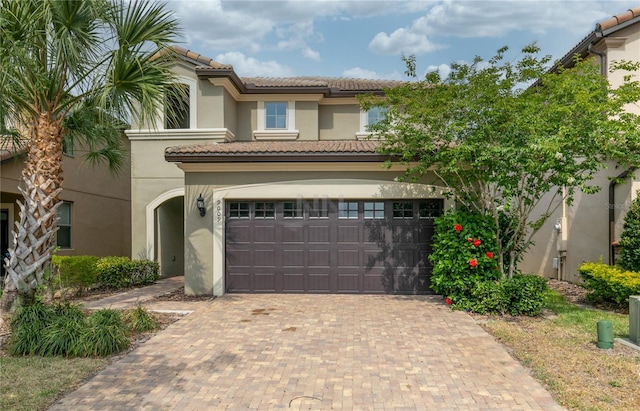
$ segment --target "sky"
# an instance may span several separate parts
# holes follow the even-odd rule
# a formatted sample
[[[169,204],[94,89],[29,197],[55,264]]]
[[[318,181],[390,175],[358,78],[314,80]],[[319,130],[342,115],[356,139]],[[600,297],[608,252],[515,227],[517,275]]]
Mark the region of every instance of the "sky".
[[[293,0],[289,1],[269,0],[170,0],[166,3],[179,20],[183,31],[179,45],[225,64],[231,64],[240,77],[277,77],[312,76],[406,80],[405,67],[401,57],[415,55],[418,75],[437,70],[446,77],[451,62],[471,62],[476,55],[488,60],[502,46],[508,46],[507,59],[516,61],[523,46],[536,42],[544,53],[560,59],[594,29],[596,23],[632,8],[640,6],[640,2],[611,0],[586,1],[570,0],[394,0]]]

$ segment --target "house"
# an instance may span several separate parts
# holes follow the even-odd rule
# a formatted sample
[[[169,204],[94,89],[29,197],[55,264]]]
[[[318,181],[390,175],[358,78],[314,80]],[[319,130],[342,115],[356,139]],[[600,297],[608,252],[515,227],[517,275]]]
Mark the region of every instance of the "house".
[[[232,68],[188,50],[175,48],[180,58],[175,67],[186,96],[167,102],[173,107],[158,124],[134,125],[127,133],[131,141],[132,173],[133,255],[144,254],[159,261],[163,277],[184,274],[186,293],[219,295],[229,292],[382,293],[428,293],[431,267],[428,258],[434,218],[452,205],[440,187],[428,184],[435,176],[425,176],[424,182],[413,184],[396,181],[403,171],[397,166],[386,169],[382,164],[386,157],[376,153],[377,142],[368,139],[367,125],[379,118],[379,110],[361,111],[356,96],[363,93],[381,93],[384,88],[398,83],[391,81],[305,77],[280,79],[239,77]]]
[[[131,250],[131,183],[129,167],[125,166],[119,175],[114,175],[105,165],[93,166],[83,162],[83,157],[86,152],[83,148],[65,144],[63,161],[64,173],[63,189],[59,197],[63,202],[58,210],[59,228],[57,235],[58,255],[130,256]],[[19,218],[19,208],[17,202],[22,200],[22,194],[18,191],[23,165],[21,150],[5,138],[0,143],[0,198],[1,254],[5,255],[13,240],[11,232]],[[2,268],[4,276],[4,263]]]
[[[572,205],[560,204],[557,210],[547,221],[534,238],[535,243],[519,266],[524,272],[538,273],[550,278],[556,278],[573,282],[581,282],[578,270],[579,266],[586,261],[597,261],[601,258],[604,263],[614,264],[617,251],[616,245],[622,231],[623,220],[630,205],[640,187],[640,171],[622,168],[615,164],[609,164],[607,169],[603,170],[598,174],[593,183],[601,187],[600,193],[592,194],[584,194],[578,193]],[[585,59],[592,59],[600,66],[602,75],[607,76],[610,83],[615,87],[623,83],[622,72],[610,73],[610,68],[614,62],[622,60],[640,62],[640,6],[597,23],[594,29],[562,58],[558,64],[571,68],[575,54]],[[640,103],[627,108],[632,112],[640,114]],[[636,80],[640,80],[640,73],[636,73]],[[623,181],[612,180],[615,176]]]
[[[164,116],[155,124],[138,124],[135,120],[127,134],[131,142],[132,216],[132,254],[159,261],[162,276],[185,275],[185,289],[188,294],[222,294],[231,292],[366,293],[429,293],[430,266],[429,255],[434,218],[454,206],[434,175],[426,175],[419,183],[398,182],[402,166],[381,167],[384,160],[394,160],[376,152],[377,143],[366,127],[384,115],[377,110],[361,111],[356,97],[363,93],[381,94],[385,88],[398,84],[392,81],[311,77],[277,78],[240,78],[231,67],[194,52],[176,47],[178,58],[175,67],[183,92],[182,97],[168,99]],[[536,243],[520,266],[525,271],[578,282],[576,271],[582,261],[608,257],[612,241],[619,237],[622,217],[638,186],[628,173],[625,184],[611,184],[608,177],[626,172],[612,165],[595,181],[605,189],[597,195],[579,195],[573,205],[562,205],[536,236]],[[635,9],[602,22],[561,61],[568,66],[574,53],[594,59],[605,68],[618,59],[640,60],[640,9]]]

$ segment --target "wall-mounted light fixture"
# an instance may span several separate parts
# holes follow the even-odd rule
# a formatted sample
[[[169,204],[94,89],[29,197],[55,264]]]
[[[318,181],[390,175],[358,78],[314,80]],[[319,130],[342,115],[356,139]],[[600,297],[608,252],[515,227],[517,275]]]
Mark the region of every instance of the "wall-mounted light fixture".
[[[206,210],[205,206],[204,199],[202,196],[202,194],[200,194],[196,201],[197,203],[197,207],[200,213],[200,216],[203,217],[206,215]]]
[[[562,229],[562,223],[561,219],[557,219],[555,224],[554,225],[554,229],[558,232],[560,232]]]

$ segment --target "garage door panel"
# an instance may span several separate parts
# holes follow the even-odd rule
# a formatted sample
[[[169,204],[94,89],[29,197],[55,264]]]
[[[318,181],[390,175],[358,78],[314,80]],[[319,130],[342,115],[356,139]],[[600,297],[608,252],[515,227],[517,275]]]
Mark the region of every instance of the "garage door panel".
[[[330,267],[330,251],[325,249],[323,250],[308,250],[308,267]]]
[[[308,227],[309,237],[309,243],[322,243],[326,244],[330,243],[330,227],[325,225],[319,226],[315,226],[311,225]]]
[[[233,246],[227,246],[226,252],[227,252],[226,262],[227,266],[234,267],[251,267],[251,251],[235,245]]]
[[[340,243],[351,243],[356,244],[360,242],[360,237],[359,235],[360,231],[360,226],[352,224],[350,225],[343,225],[338,227],[338,231],[337,242]]]
[[[338,264],[337,264],[339,268],[344,267],[360,267],[363,265],[360,261],[360,252],[357,250],[338,250],[337,254],[338,256]]]
[[[305,254],[303,249],[293,249],[289,250],[282,250],[282,267],[303,267],[305,264],[304,260]]]
[[[260,249],[258,250],[254,250],[250,261],[253,261],[253,267],[262,267],[275,268],[277,264],[276,261],[276,249]]]
[[[363,291],[367,293],[386,293],[385,285],[384,270],[375,270],[373,271],[363,273]],[[390,292],[394,289],[391,287]]]
[[[236,224],[233,231],[228,234],[227,242],[233,244],[247,244],[251,243],[251,237],[252,227],[247,224]]]
[[[352,274],[339,272],[337,277],[338,281],[337,286],[338,292],[349,293],[355,293],[360,292],[359,275],[354,273]]]
[[[274,243],[276,240],[276,231],[277,231],[274,227],[273,222],[269,225],[257,225],[253,227],[253,243]]]
[[[370,269],[376,267],[385,267],[385,257],[384,253],[378,250],[363,250],[364,265],[366,269]]]
[[[417,242],[418,236],[416,236],[416,231],[414,226],[402,225],[394,225],[392,229],[392,242],[395,244],[413,244]]]
[[[301,292],[299,293],[305,292],[304,281],[306,276],[303,271],[296,273],[284,273],[282,277],[283,277],[283,282],[282,280],[283,286],[283,292]]]
[[[262,292],[277,292],[276,285],[276,276],[272,273],[266,272],[268,273],[264,273],[256,272],[253,277],[254,282],[253,287],[253,291]]]
[[[227,284],[226,284],[229,289],[232,289],[237,292],[249,292],[253,291],[251,288],[251,274],[247,272],[243,273],[239,273],[227,272],[226,280]]]
[[[295,226],[287,225],[282,228],[282,243],[305,243],[304,226]]]
[[[308,291],[318,293],[327,293],[331,292],[330,285],[330,275],[328,271],[323,273],[309,273],[308,278]]]
[[[368,225],[366,222],[363,231],[363,243],[368,244],[376,245],[381,244],[385,244],[387,240],[386,235],[387,230],[384,225],[380,224],[375,224]]]
[[[415,251],[412,249],[397,249],[393,251],[393,257],[395,264],[395,266],[400,267],[414,267],[417,262],[415,258]]]

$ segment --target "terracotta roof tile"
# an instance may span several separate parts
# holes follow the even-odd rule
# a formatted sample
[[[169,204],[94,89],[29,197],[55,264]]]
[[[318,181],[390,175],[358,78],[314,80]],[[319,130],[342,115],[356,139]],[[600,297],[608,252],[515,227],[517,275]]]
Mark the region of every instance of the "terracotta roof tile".
[[[379,146],[379,142],[367,140],[351,140],[345,141],[341,140],[339,141],[297,141],[293,142],[273,141],[236,142],[202,145],[198,145],[178,146],[170,147],[165,150],[165,155],[244,155],[248,154],[257,155],[284,154],[320,154],[363,153],[374,154]]]
[[[181,47],[173,45],[172,47],[175,52],[180,55],[188,58],[196,62],[208,67],[216,69],[232,69],[232,66],[219,63],[212,59],[190,50],[185,49]]]
[[[25,144],[18,144],[18,142],[11,137],[5,136],[0,136],[0,161],[3,161],[25,152],[26,148]]]
[[[242,78],[242,81],[248,86],[253,86],[257,88],[265,87],[326,87],[343,91],[375,91],[390,87],[398,86],[403,83],[401,81],[389,80],[358,79],[348,78],[312,77],[306,77],[275,78],[256,77],[254,78]]]
[[[640,16],[640,7],[635,7],[637,8],[629,9],[623,13],[621,13],[601,22],[596,24],[596,30],[607,30],[632,19]]]

